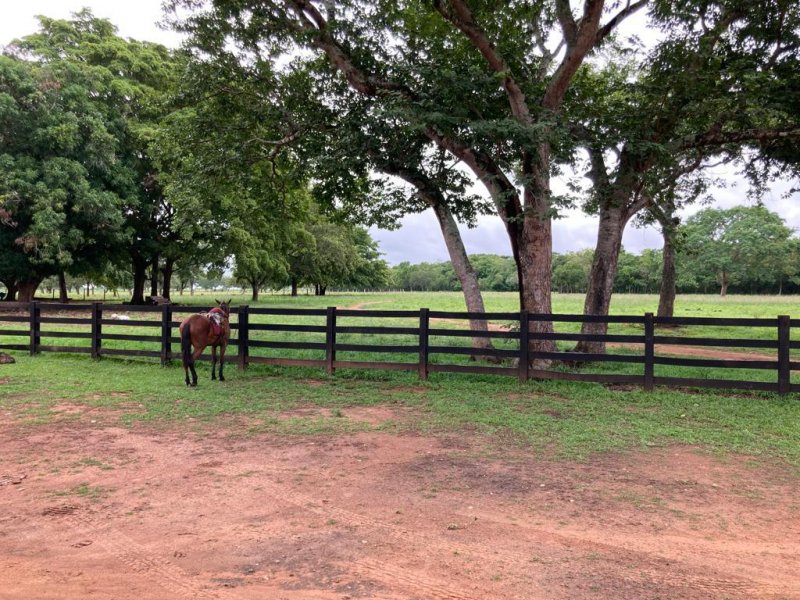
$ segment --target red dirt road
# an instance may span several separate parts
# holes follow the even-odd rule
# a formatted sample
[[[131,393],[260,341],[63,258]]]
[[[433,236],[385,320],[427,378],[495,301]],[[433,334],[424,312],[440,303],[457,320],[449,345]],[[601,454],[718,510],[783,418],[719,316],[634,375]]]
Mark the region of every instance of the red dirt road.
[[[0,410],[0,599],[108,598],[137,600],[173,598],[266,599],[485,599],[800,598],[800,492],[797,473],[775,466],[756,465],[741,457],[716,458],[691,448],[666,448],[597,457],[584,463],[547,461],[517,449],[494,457],[483,440],[468,435],[427,437],[376,432],[311,438],[237,435],[235,426],[213,430],[121,428],[100,412],[73,406],[71,421],[28,427]],[[391,416],[388,408],[343,409],[344,418],[380,422]]]

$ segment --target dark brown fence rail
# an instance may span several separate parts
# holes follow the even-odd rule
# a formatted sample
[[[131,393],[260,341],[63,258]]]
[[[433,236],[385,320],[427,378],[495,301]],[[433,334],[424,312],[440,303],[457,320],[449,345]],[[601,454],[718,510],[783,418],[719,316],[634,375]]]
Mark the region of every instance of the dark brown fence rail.
[[[791,373],[800,369],[800,362],[791,360],[790,349],[800,349],[800,341],[790,341],[791,328],[800,326],[800,321],[783,315],[774,319],[693,317],[661,318],[648,313],[642,316],[600,316],[537,314],[522,312],[475,313],[428,310],[387,310],[254,308],[242,306],[231,309],[238,317],[232,324],[231,347],[236,349],[236,360],[242,369],[251,363],[325,368],[330,375],[338,368],[378,369],[416,371],[423,380],[432,372],[476,373],[519,377],[520,382],[533,378],[641,385],[649,391],[654,385],[762,390],[781,393],[800,392],[800,384],[791,383]],[[155,357],[165,364],[177,357],[172,345],[181,343],[176,331],[182,317],[197,311],[197,307],[176,305],[136,306],[118,304],[10,303],[0,303],[0,348],[31,352],[69,352],[90,354],[94,359],[103,356]],[[711,326],[765,328],[776,331],[776,339],[720,338],[656,335],[656,326]],[[745,353],[741,359],[693,358],[656,354],[657,344],[680,346],[755,348],[774,352],[774,359],[749,359]],[[773,381],[656,376],[655,365],[720,369],[772,370],[777,375]],[[643,334],[542,333],[530,330],[532,322],[579,323],[590,322],[625,324],[643,328]],[[641,354],[536,351],[535,340],[561,341],[597,341],[641,347]],[[610,374],[532,367],[550,361],[553,365],[611,362],[642,364],[643,374]],[[516,341],[515,348],[474,348],[466,346],[432,344],[431,338],[475,338],[479,337]],[[417,343],[394,344],[344,343],[337,341],[338,334],[372,336],[404,335],[417,337]],[[468,324],[472,320],[511,322],[512,328],[484,331],[439,326],[443,321]],[[251,339],[254,332],[319,334],[319,341],[291,341]],[[251,322],[251,316],[324,318],[324,325]],[[251,350],[256,349],[316,351],[318,359],[251,355]],[[498,364],[449,364],[430,360],[439,355],[480,357],[494,360]],[[336,352],[400,355],[405,360],[339,360]],[[414,320],[414,326],[345,324],[351,318]],[[107,327],[152,327],[153,335],[136,335],[103,331]],[[107,348],[104,341],[129,341],[149,344],[151,349]],[[59,331],[49,328],[53,324],[85,327],[84,331]],[[118,315],[155,313],[152,318],[129,318],[120,321]],[[28,344],[3,343],[5,337],[27,337]]]

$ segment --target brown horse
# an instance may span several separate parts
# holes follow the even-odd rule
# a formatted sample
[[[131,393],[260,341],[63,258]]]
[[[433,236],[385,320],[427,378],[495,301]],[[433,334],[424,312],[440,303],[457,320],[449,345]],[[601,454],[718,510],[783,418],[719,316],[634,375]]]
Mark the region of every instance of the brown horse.
[[[212,349],[212,380],[216,380],[217,347],[220,347],[219,381],[224,381],[223,369],[225,353],[230,334],[230,327],[229,320],[231,299],[226,302],[216,300],[217,306],[207,313],[193,314],[183,320],[179,327],[181,342],[182,361],[185,372],[185,385],[197,386],[197,375],[194,365],[195,361],[199,358],[206,346],[210,345]],[[189,374],[191,369],[192,379],[190,383]]]

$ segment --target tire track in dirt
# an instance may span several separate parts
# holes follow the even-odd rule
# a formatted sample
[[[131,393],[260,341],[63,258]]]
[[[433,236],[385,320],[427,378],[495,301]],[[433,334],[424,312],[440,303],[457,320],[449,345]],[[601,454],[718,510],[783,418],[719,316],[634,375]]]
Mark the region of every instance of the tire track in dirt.
[[[218,599],[219,595],[208,589],[205,584],[200,582],[167,560],[153,555],[128,536],[104,523],[99,523],[89,516],[72,513],[64,516],[63,520],[77,533],[84,537],[91,537],[92,541],[135,573],[152,578],[162,587],[176,597],[186,598],[194,600]],[[237,598],[230,593],[226,592],[226,598]]]
[[[371,575],[378,575],[383,581],[390,580],[415,593],[424,592],[424,598],[431,598],[437,600],[478,600],[476,599],[490,597],[483,594],[479,596],[468,595],[458,592],[431,579],[422,579],[418,573],[410,574],[405,569],[395,568],[390,564],[369,558],[357,559],[353,564],[355,573],[359,575],[359,571],[365,571]]]
[[[407,546],[411,543],[417,546],[434,547],[445,555],[451,553],[456,547],[443,544],[431,536],[413,533],[391,524],[370,517],[328,504],[321,506],[316,498],[296,491],[275,482],[263,480],[259,482],[259,492],[268,495],[276,502],[292,506],[328,519],[333,519],[348,526],[369,530],[380,535],[383,540],[388,537],[398,543]],[[390,582],[413,593],[424,592],[424,597],[436,600],[476,600],[491,596],[486,593],[475,595],[417,572],[410,574],[406,569],[368,558],[361,558],[348,563],[348,567],[357,570],[361,569],[380,576],[383,581]],[[237,473],[230,470],[225,475],[235,477]],[[468,552],[468,548],[462,547],[463,552]]]
[[[329,504],[321,506],[316,498],[273,482],[262,481],[260,490],[274,498],[326,518],[332,518],[343,524],[366,529],[393,540],[406,547],[410,545],[436,551],[443,556],[449,556],[454,552],[506,567],[513,566],[520,573],[530,572],[531,566],[530,557],[502,548],[493,548],[491,552],[461,543],[443,543],[439,538],[420,532],[414,532],[396,525]],[[691,565],[684,569],[663,569],[639,568],[638,575],[615,573],[621,580],[634,584],[657,584],[663,587],[702,590],[714,596],[733,593],[749,598],[766,595],[799,594],[800,590],[791,590],[784,586],[744,578],[697,575],[691,573]],[[686,564],[678,555],[662,556],[640,548],[630,548],[629,539],[601,541],[592,536],[569,535],[537,528],[526,528],[537,537],[537,542],[545,541],[567,548],[578,546],[587,551],[606,551],[645,561],[668,560],[671,565]],[[410,585],[413,592],[423,590],[438,600],[463,600],[488,597],[485,592],[476,594],[431,581],[427,582],[409,574],[407,570],[386,565],[370,559],[361,559],[353,562],[381,575],[404,587]]]

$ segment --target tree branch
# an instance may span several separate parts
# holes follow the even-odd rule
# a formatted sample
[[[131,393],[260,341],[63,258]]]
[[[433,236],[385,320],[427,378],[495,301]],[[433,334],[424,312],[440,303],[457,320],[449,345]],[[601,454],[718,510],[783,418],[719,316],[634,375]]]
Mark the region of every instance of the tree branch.
[[[442,0],[434,0],[434,6],[439,13],[465,35],[485,59],[490,67],[494,72],[503,76],[503,86],[506,92],[513,115],[525,124],[531,124],[532,120],[523,91],[512,74],[510,67],[501,54],[497,50],[495,44],[491,41],[482,27],[477,24],[471,11],[463,0],[450,0],[446,3]]]
[[[722,132],[715,128],[704,133],[692,136],[688,136],[676,141],[673,145],[676,149],[683,150],[713,146],[720,146],[731,143],[752,142],[764,142],[785,139],[800,139],[800,128],[778,129],[756,128],[730,132]]]
[[[575,42],[577,35],[577,25],[571,11],[569,0],[556,0],[556,12],[564,37],[568,46],[572,46]]]
[[[297,15],[299,23],[303,30],[312,34],[312,44],[325,53],[333,65],[344,74],[350,85],[357,91],[370,96],[375,96],[381,91],[400,93],[412,100],[415,96],[405,86],[369,75],[355,65],[351,56],[344,51],[331,34],[326,20],[322,14],[315,8],[310,0],[286,0]]]
[[[573,35],[569,21],[572,17],[569,11],[569,0],[557,0],[558,13],[567,42],[567,49],[562,61],[548,84],[542,100],[542,106],[551,110],[556,110],[560,105],[572,79],[589,51],[595,46],[598,29],[603,7],[603,0],[585,0],[584,13],[577,26],[577,30]]]
[[[640,0],[632,4],[628,1],[626,7],[613,16],[606,24],[599,29],[596,35],[595,45],[597,45],[603,41],[609,34],[613,32],[620,23],[633,14],[647,5],[650,0]]]

